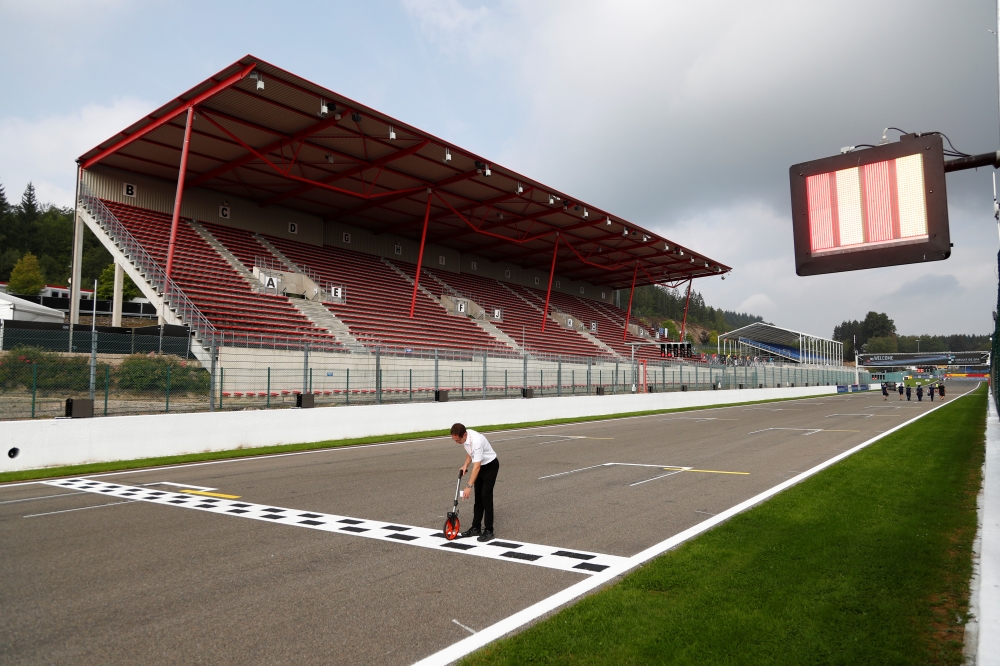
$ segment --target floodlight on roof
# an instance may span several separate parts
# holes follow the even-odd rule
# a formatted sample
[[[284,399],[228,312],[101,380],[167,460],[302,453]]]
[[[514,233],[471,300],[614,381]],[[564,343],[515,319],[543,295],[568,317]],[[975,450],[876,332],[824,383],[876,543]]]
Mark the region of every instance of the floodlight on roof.
[[[584,207],[582,216],[583,218],[587,218],[588,216],[588,212],[586,208]]]
[[[351,117],[354,122],[359,123],[362,119],[362,118],[361,114],[355,111],[356,112],[352,112]]]
[[[255,71],[251,73],[250,77],[256,81],[256,91],[263,91],[265,88],[265,86],[262,73],[258,71]]]
[[[486,177],[490,177],[491,173],[490,166],[487,164],[484,169],[483,175]]]
[[[325,118],[329,114],[329,110],[328,105],[326,101],[320,98],[320,105],[318,115]]]
[[[394,140],[396,139],[396,135],[392,126],[390,124],[389,128],[389,132],[388,136],[389,140]]]
[[[609,217],[606,220],[606,224],[607,226],[611,226],[612,224],[612,220],[609,215]]]
[[[445,150],[444,161],[449,163],[452,159],[451,152],[450,154],[450,149],[446,147]]]
[[[548,201],[549,205],[554,205],[556,198],[554,195],[550,194],[548,196]]]
[[[627,228],[623,228],[623,236],[626,237],[628,236],[628,230]]]
[[[516,193],[519,194],[523,193],[523,187],[519,181],[516,188]]]
[[[326,154],[324,155],[326,162],[331,164],[335,163],[335,159],[333,155],[331,154]]]

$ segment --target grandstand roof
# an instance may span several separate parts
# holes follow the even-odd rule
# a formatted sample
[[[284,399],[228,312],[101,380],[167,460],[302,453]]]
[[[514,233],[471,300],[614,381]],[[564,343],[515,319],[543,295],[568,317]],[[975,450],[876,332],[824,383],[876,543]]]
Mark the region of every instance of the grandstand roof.
[[[636,284],[667,283],[724,273],[730,268],[574,197],[559,191],[256,58],[249,54],[80,156],[79,163],[85,170],[98,164],[176,182],[188,107],[195,108],[185,187],[199,187],[256,201],[262,206],[278,205],[383,233],[420,239],[429,204],[428,242],[524,267],[549,270],[554,244],[558,242],[556,272],[568,278],[621,288]],[[327,113],[320,116],[321,102],[327,102]]]
[[[768,344],[790,346],[799,344],[800,336],[830,342],[836,342],[822,337],[796,331],[761,322],[754,323],[719,335],[720,339],[727,339],[736,340],[743,338]]]

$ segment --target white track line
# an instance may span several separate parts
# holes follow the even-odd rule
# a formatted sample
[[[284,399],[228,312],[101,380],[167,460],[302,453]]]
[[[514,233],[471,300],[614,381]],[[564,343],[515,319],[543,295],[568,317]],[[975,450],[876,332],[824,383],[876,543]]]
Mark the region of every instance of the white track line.
[[[275,453],[190,463],[183,463],[167,466],[151,466],[128,470],[115,471],[88,475],[88,478],[94,478],[179,469],[202,466],[264,460],[292,456],[320,454],[423,442],[444,441],[447,435],[434,437],[398,440],[362,445],[352,445],[332,447],[285,453]],[[608,414],[606,418],[587,421],[575,421],[569,423],[496,430],[499,433],[524,432],[533,430],[553,428],[562,428],[615,421],[655,418],[671,412],[668,411],[659,413],[625,417],[617,417]],[[707,411],[730,409],[738,409],[747,403],[742,404],[711,406],[683,409],[682,412]],[[44,484],[47,479],[40,479],[35,481],[31,481],[0,484],[0,489],[23,486]],[[760,402],[796,402],[812,398],[766,400]]]
[[[123,502],[109,503],[98,505],[84,507],[50,512],[21,516],[25,518],[44,516],[90,509],[133,503],[130,499]]]
[[[844,452],[719,514],[673,536],[629,558],[624,562],[601,573],[592,576],[490,626],[479,632],[417,662],[413,666],[445,666],[567,604],[671,549],[777,494],[925,416],[955,400],[939,405]],[[955,398],[962,398],[978,388],[978,382],[975,388]]]
[[[476,631],[467,626],[461,623],[456,619],[452,619],[452,622],[462,628],[469,632],[469,633],[474,635]]]
[[[776,427],[771,428],[767,428],[757,431],[753,431],[747,434],[756,434],[769,431],[776,430],[803,431],[807,433],[812,434],[823,431],[823,429],[792,428]]]
[[[12,500],[0,501],[0,505],[30,501],[51,498],[65,497],[74,495],[85,494],[82,492],[70,492],[53,495],[50,495],[26,498]]]

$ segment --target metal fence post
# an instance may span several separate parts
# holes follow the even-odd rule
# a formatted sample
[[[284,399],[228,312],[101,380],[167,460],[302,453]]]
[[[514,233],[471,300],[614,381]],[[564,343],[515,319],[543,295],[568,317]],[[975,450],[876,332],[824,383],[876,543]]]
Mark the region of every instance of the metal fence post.
[[[210,413],[215,411],[215,402],[214,397],[215,393],[216,381],[217,358],[215,342],[215,335],[213,332],[212,336],[212,340],[209,346],[210,356],[210,364],[209,409]]]
[[[487,399],[487,353],[488,352],[484,351],[483,356],[483,399]]]
[[[382,393],[381,378],[382,374],[380,364],[380,360],[381,356],[380,351],[380,346],[376,345],[375,387],[376,399],[376,404],[381,404],[382,400]]]
[[[350,369],[349,366],[346,370],[345,394],[346,402],[349,406],[350,388]]]
[[[561,355],[557,359],[557,396],[561,396],[562,384],[562,377],[561,373],[562,367]]]
[[[110,364],[106,365],[104,396],[104,416],[107,416],[108,400],[110,377]]]
[[[528,389],[527,383],[528,381],[527,377],[528,367],[528,356],[526,352],[523,356],[523,378],[522,389]]]
[[[309,392],[312,393],[313,391],[313,368],[309,367]]]
[[[544,370],[540,369],[539,371],[540,373],[539,394],[542,395],[544,394]]]
[[[412,402],[413,398],[413,383],[412,379],[413,373],[411,367],[409,370],[409,401]]]
[[[96,330],[92,330],[91,341],[91,355],[90,364],[89,387],[89,398],[92,402],[95,395],[96,373],[97,343],[97,334]],[[96,301],[96,290],[95,292],[95,303]]]
[[[434,349],[434,387],[436,393],[439,389],[439,358],[438,349]]]
[[[31,418],[35,418],[36,408],[37,375],[37,362],[32,364],[33,371],[32,374],[32,393],[31,414]]]
[[[615,366],[615,371],[614,380],[612,384],[613,388],[613,396],[617,391],[617,387],[619,368],[619,364],[616,359]]]
[[[575,396],[575,369],[571,369],[571,394]]]
[[[169,413],[170,386],[171,366],[167,364],[166,371],[165,398],[165,413]]]
[[[223,407],[224,379],[224,368],[220,366],[219,371],[219,408],[221,411]]]
[[[460,394],[463,399],[464,397],[464,368],[462,368],[461,371],[461,375]]]
[[[302,390],[303,395],[309,392],[309,364],[308,360],[309,356],[309,344],[307,341],[303,346],[303,367]]]
[[[508,371],[506,368],[504,371],[504,393],[505,399],[508,395]]]
[[[271,369],[269,366],[267,369],[267,386],[266,403],[266,407],[270,407],[271,389]]]

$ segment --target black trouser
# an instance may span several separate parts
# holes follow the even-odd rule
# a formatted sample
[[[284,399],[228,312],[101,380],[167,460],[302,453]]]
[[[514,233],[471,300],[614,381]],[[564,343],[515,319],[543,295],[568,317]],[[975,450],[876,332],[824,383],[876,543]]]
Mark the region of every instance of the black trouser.
[[[499,467],[499,459],[497,458],[491,462],[480,467],[479,472],[474,483],[475,497],[473,527],[482,527],[485,514],[485,530],[493,531],[494,527],[494,511],[493,494]]]

